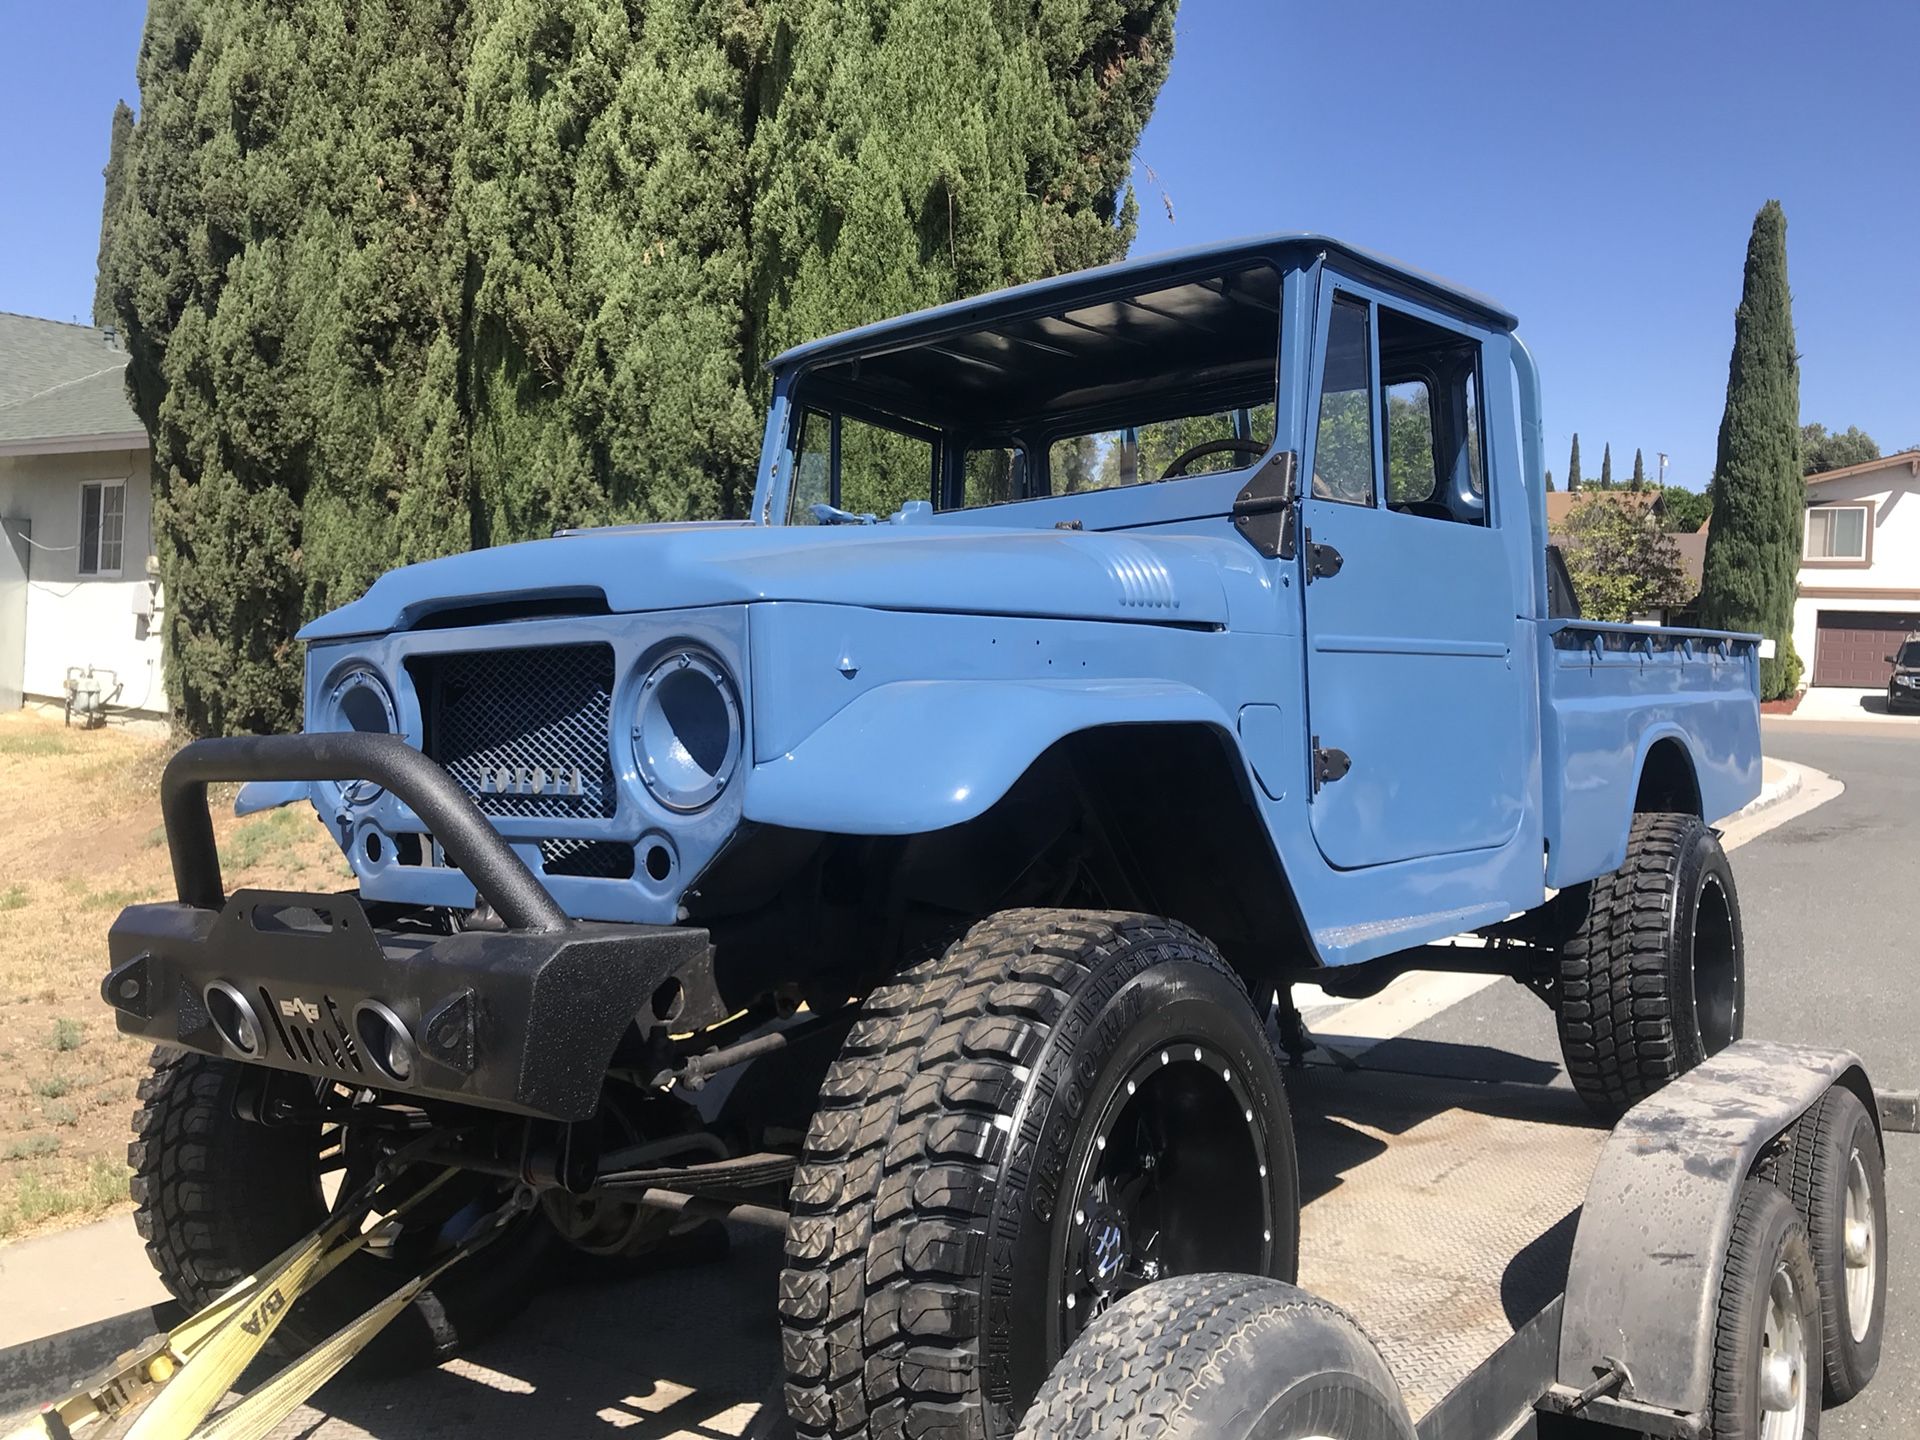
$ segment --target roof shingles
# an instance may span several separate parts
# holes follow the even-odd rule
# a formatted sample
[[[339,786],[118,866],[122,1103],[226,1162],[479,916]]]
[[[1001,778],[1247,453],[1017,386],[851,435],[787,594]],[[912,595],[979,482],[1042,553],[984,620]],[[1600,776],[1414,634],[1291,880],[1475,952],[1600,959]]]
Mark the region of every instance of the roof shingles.
[[[107,331],[0,311],[0,444],[16,449],[36,441],[69,442],[91,437],[128,437],[142,430],[125,392],[124,373],[127,357]]]

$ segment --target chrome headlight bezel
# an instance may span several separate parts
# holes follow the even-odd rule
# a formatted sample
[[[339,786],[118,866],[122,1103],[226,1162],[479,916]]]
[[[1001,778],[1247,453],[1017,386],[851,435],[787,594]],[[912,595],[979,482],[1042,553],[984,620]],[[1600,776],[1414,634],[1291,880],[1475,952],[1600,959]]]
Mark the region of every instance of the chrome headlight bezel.
[[[397,704],[385,679],[375,667],[364,661],[351,661],[335,670],[316,699],[313,729],[330,733],[402,733]],[[365,780],[342,781],[337,787],[342,803],[355,806],[371,803],[383,793],[382,787]]]
[[[705,809],[718,799],[731,781],[744,747],[743,711],[733,679],[719,659],[698,646],[681,643],[657,658],[640,684],[633,710],[631,733],[634,766],[651,798],[675,813],[688,814]]]

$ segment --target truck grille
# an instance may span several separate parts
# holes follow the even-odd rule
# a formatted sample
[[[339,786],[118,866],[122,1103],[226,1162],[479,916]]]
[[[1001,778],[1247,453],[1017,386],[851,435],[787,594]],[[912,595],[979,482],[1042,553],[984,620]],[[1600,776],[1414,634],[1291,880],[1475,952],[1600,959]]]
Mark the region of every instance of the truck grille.
[[[502,817],[571,819],[611,817],[616,809],[609,749],[614,663],[610,646],[590,644],[419,656],[409,662],[425,716],[425,753],[443,766],[486,814]]]

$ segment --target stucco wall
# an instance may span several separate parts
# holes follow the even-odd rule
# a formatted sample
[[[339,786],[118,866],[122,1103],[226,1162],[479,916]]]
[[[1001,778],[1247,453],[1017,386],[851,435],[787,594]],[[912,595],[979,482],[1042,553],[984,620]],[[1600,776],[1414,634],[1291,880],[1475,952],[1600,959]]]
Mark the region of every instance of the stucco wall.
[[[145,568],[152,550],[149,469],[145,450],[79,454],[0,457],[0,515],[29,518],[32,525],[23,688],[31,696],[61,700],[67,667],[88,665],[115,671],[121,686],[117,705],[163,713],[166,707],[158,610],[150,623],[135,616],[135,598],[155,596]],[[121,481],[126,484],[122,567],[119,577],[79,575],[80,485],[86,481]]]
[[[1868,503],[1869,564],[1805,564],[1797,574],[1801,594],[1795,605],[1793,639],[1806,670],[1806,681],[1811,682],[1819,612],[1888,612],[1914,615],[1920,629],[1920,476],[1916,476],[1910,455],[1893,460],[1888,466],[1809,487],[1809,501],[1823,504]]]

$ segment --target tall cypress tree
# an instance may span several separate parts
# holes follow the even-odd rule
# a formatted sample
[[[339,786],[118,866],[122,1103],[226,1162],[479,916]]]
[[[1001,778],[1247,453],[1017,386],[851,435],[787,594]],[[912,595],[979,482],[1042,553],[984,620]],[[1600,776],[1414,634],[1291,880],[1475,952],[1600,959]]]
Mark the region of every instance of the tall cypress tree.
[[[1608,490],[1612,488],[1610,442],[1603,444],[1603,460],[1599,483],[1601,489]]]
[[[133,112],[124,101],[118,101],[113,112],[108,161],[103,170],[104,194],[92,316],[94,325],[103,327],[115,324],[108,273],[114,226],[124,207],[127,150],[134,126]]]
[[[1582,480],[1580,462],[1580,450],[1578,432],[1573,433],[1571,451],[1568,469],[1567,488],[1568,492],[1575,492],[1581,488]]]
[[[125,181],[103,207],[103,298],[127,331],[134,402],[154,439],[157,532],[168,589],[169,686],[177,710],[193,730],[277,729],[297,722],[301,690],[293,632],[302,618],[350,599],[390,565],[597,521],[738,514],[750,490],[768,357],[786,345],[885,314],[1124,255],[1133,232],[1131,152],[1168,68],[1176,0],[1065,0],[1031,8],[905,0],[850,15],[837,0],[440,0],[399,7],[362,0],[152,0],[140,62],[142,117],[119,141]]]
[[[1703,622],[1716,627],[1762,633],[1776,640],[1776,658],[1761,661],[1762,698],[1777,698],[1797,688],[1802,665],[1792,647],[1791,633],[1805,501],[1801,464],[1797,360],[1787,271],[1785,214],[1777,201],[1769,200],[1756,215],[1747,251],[1742,297],[1737,311],[1725,408],[1718,436],[1701,601]]]
[[[429,419],[457,403],[454,367],[429,368],[435,342],[459,324],[463,268],[449,214],[447,177],[458,117],[458,0],[399,7],[345,4],[288,7],[265,0],[153,0],[139,63],[143,113],[130,138],[119,214],[111,216],[103,281],[128,336],[133,400],[152,438],[158,544],[166,584],[169,688],[177,713],[195,731],[274,730],[299,724],[299,652],[291,637],[302,618],[352,598],[399,556],[446,552],[469,543],[466,508],[399,502],[417,487],[425,497],[465,488],[464,478],[431,473],[462,454]]]
[[[1632,475],[1630,484],[1633,491],[1643,491],[1646,487],[1646,477],[1642,452],[1639,448],[1636,448]]]
[[[1550,493],[1556,490],[1553,473],[1550,469],[1545,472],[1545,490]]]

